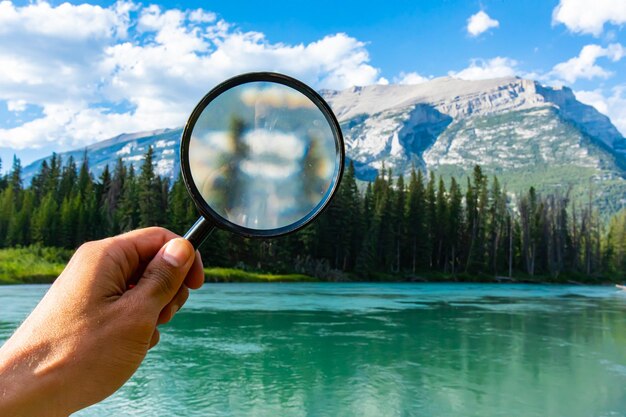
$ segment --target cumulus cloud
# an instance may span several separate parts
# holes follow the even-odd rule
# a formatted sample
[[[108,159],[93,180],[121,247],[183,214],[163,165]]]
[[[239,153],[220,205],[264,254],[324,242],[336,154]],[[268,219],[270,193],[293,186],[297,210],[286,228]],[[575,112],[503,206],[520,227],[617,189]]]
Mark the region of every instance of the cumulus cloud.
[[[467,23],[467,31],[470,36],[476,37],[490,29],[499,27],[499,21],[491,18],[488,14],[481,10],[468,18]]]
[[[622,59],[626,54],[626,49],[621,44],[615,43],[609,45],[605,48],[594,44],[584,46],[579,55],[559,64],[555,65],[550,75],[554,78],[570,83],[573,83],[580,78],[586,79],[601,78],[607,78],[611,76],[611,72],[596,64],[596,61],[600,58],[608,58],[611,62],[616,62]]]
[[[22,112],[26,110],[26,102],[23,100],[9,100],[11,101],[7,101],[7,110],[11,112]]]
[[[591,7],[589,0],[561,0],[553,11],[553,25],[559,24],[563,24],[571,31],[575,33],[592,34],[597,37],[602,34],[605,24],[610,23],[616,25],[621,25],[626,23],[626,2],[623,0],[594,0]]]
[[[575,94],[577,99],[582,102],[590,105],[594,107],[600,112],[608,116],[623,136],[626,136],[626,85],[620,85],[611,89],[609,93],[605,95],[604,91],[599,89],[588,91],[576,91]]]
[[[518,72],[516,68],[518,64],[516,60],[504,57],[496,57],[488,60],[480,59],[474,59],[470,61],[470,65],[466,68],[458,72],[450,71],[448,75],[456,78],[468,80],[477,80],[494,78],[509,77],[515,76]]]
[[[411,85],[420,84],[429,81],[429,78],[425,77],[421,75],[416,72],[411,72],[407,73],[402,72],[396,77],[394,77],[394,83],[398,84]]]
[[[211,88],[224,79],[242,72],[257,71],[279,71],[299,78],[317,88],[338,89],[387,81],[380,77],[380,71],[369,64],[369,56],[364,43],[343,33],[333,34],[307,44],[270,43],[260,32],[245,32],[211,12],[200,9],[192,10],[166,9],[121,1],[109,7],[63,4],[55,6],[42,2],[21,6],[5,1],[0,3],[0,99],[14,112],[22,111],[30,105],[42,110],[41,116],[13,128],[0,128],[0,146],[18,149],[54,144],[57,148],[82,146],[121,133],[182,125],[198,100]]]

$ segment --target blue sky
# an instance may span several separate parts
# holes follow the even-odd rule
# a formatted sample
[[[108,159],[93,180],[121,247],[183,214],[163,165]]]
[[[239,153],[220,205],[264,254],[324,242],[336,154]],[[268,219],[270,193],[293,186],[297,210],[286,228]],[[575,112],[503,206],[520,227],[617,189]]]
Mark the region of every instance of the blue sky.
[[[516,75],[537,80],[545,84],[571,86],[579,99],[595,106],[610,117],[623,134],[626,127],[626,0],[580,0],[472,1],[462,0],[369,2],[353,0],[204,2],[195,0],[152,3],[112,2],[80,3],[5,1],[0,4],[0,157],[6,170],[14,152],[26,163],[51,152],[77,148],[121,133],[181,126],[199,98],[216,83],[238,73],[257,70],[272,70],[288,73],[318,88],[338,88],[375,83],[420,83],[433,77],[448,76],[471,79]]]

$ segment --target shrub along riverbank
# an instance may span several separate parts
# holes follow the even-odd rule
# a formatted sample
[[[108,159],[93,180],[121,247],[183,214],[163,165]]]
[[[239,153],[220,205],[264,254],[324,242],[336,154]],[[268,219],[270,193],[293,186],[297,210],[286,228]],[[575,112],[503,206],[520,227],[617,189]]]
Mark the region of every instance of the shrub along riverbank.
[[[71,256],[72,251],[64,249],[49,247],[31,246],[23,248],[9,248],[0,250],[0,284],[46,283],[52,282],[62,271]]]
[[[73,252],[69,250],[51,247],[29,246],[30,247],[0,249],[0,285],[17,284],[51,283],[61,273]],[[206,282],[299,282],[316,281],[315,278],[302,274],[276,274],[248,271],[232,268],[205,268]]]
[[[439,273],[411,274],[371,273],[368,280],[354,274],[340,274],[335,271],[328,277],[317,278],[304,274],[295,273],[289,274],[280,274],[234,268],[210,267],[204,269],[206,282],[305,282],[328,281],[359,282],[366,281],[389,282],[471,282],[534,283],[577,284],[608,284],[621,281],[620,276],[590,277],[580,274],[555,277],[549,276],[531,276],[517,274],[510,278],[504,276],[472,275],[463,273],[454,275]],[[30,247],[0,249],[0,285],[17,284],[51,283],[62,271],[73,252],[69,250],[51,247],[29,246]]]

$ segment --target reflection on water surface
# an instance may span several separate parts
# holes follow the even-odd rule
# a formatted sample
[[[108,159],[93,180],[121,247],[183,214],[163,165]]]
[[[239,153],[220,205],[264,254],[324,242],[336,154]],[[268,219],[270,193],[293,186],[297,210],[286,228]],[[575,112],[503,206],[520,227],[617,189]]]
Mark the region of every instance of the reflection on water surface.
[[[162,340],[128,384],[108,401],[76,414],[81,417],[110,416],[377,416],[564,416],[626,416],[626,295],[611,288],[539,286],[415,284],[212,284],[193,294],[185,309],[162,331]],[[43,294],[44,287],[0,287],[0,338],[5,338]]]

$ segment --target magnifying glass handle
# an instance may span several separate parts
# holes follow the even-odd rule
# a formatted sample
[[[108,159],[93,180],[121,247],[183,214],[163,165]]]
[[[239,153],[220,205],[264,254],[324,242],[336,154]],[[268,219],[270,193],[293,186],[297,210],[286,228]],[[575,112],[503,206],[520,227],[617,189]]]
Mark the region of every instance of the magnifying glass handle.
[[[212,232],[216,228],[212,223],[201,216],[187,232],[183,237],[188,240],[193,245],[194,249],[198,249],[205,240]]]

